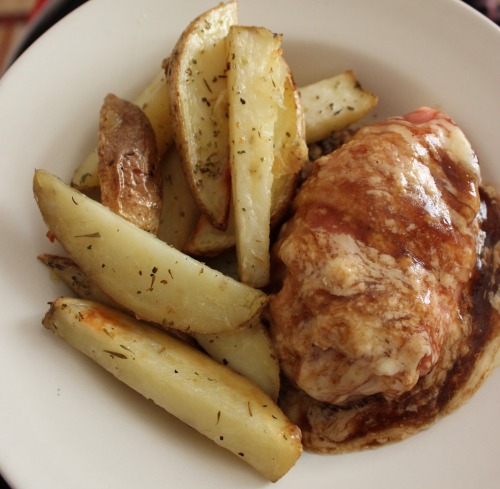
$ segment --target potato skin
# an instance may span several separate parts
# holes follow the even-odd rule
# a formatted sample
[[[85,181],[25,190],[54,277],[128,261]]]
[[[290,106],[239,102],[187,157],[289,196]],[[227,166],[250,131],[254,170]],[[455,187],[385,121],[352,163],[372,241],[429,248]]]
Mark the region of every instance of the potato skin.
[[[100,112],[98,154],[98,171],[101,188],[101,202],[113,211],[146,231],[156,234],[159,226],[162,202],[162,180],[155,133],[148,118],[138,106],[109,93],[105,98]]]

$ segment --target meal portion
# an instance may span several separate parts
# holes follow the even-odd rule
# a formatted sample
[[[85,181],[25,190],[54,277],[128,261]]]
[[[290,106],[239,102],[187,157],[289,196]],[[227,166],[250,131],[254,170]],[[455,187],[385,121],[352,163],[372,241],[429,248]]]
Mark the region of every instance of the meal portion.
[[[410,390],[437,362],[445,345],[459,327],[458,304],[475,263],[478,230],[479,192],[479,170],[475,156],[463,133],[444,115],[430,109],[421,109],[402,118],[394,118],[360,129],[349,142],[333,153],[316,161],[313,172],[301,189],[294,203],[294,217],[284,225],[275,252],[285,269],[283,287],[270,301],[271,328],[284,373],[315,399],[341,406],[376,393],[390,400]]]
[[[484,220],[495,220],[493,207],[486,214],[480,213],[479,168],[475,154],[462,131],[444,114],[428,108],[423,108],[403,117],[395,117],[360,129],[350,141],[331,154],[316,160],[312,173],[300,190],[294,202],[293,217],[284,225],[274,250],[282,278],[282,287],[270,300],[271,330],[283,371],[294,387],[282,394],[285,411],[302,427],[306,447],[320,451],[341,451],[402,438],[424,421],[430,422],[429,406],[437,402],[446,387],[446,401],[456,404],[464,393],[464,378],[453,377],[454,387],[442,377],[451,374],[460,362],[465,361],[467,370],[475,368],[470,348],[486,347],[491,340],[498,344],[498,312],[486,299],[478,303],[476,298],[478,249],[487,268],[499,265],[491,262],[492,246],[485,246]],[[479,325],[473,315],[480,310],[491,310],[491,320]],[[449,408],[442,398],[434,414]],[[489,293],[495,294],[497,282],[494,278]],[[498,240],[498,231],[489,239]]]
[[[137,391],[249,464],[271,481],[277,481],[292,468],[304,450],[332,453],[361,449],[403,439],[465,402],[493,367],[500,344],[499,312],[500,214],[494,190],[482,188],[478,159],[466,137],[449,116],[430,107],[361,127],[361,119],[377,105],[378,97],[363,88],[351,70],[298,88],[281,49],[282,36],[260,27],[238,25],[236,2],[227,2],[201,14],[188,25],[152,82],[133,103],[112,94],[103,94],[97,146],[76,170],[70,186],[44,170],[34,172],[34,193],[51,241],[59,241],[68,256],[45,254],[38,257],[70,287],[72,296],[53,300],[42,324]]]
[[[335,405],[316,400],[289,382],[282,389],[280,405],[291,420],[301,426],[303,443],[307,450],[323,453],[340,453],[376,447],[392,442],[402,440],[427,427],[441,417],[454,411],[470,398],[493,368],[498,365],[498,353],[500,349],[500,329],[498,285],[500,278],[498,255],[500,216],[497,202],[484,194],[484,200],[489,216],[482,229],[487,233],[486,244],[478,260],[478,264],[465,287],[459,306],[460,319],[444,344],[441,355],[430,372],[421,377],[413,388],[393,399],[388,399],[379,394],[369,396],[342,406]]]

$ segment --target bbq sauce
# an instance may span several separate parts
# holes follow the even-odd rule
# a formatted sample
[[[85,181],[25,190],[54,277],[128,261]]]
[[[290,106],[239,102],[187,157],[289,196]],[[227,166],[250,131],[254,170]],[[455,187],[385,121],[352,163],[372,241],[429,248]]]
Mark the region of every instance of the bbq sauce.
[[[469,398],[481,384],[488,372],[474,371],[484,354],[493,355],[487,347],[500,336],[500,312],[492,306],[491,298],[497,291],[500,281],[500,266],[495,261],[495,245],[500,242],[500,207],[497,197],[480,188],[482,221],[480,234],[484,239],[482,247],[478,252],[476,266],[459,305],[461,318],[464,323],[464,337],[448,362],[434,367],[442,371],[433,371],[422,377],[412,390],[396,399],[388,400],[379,395],[370,396],[347,406],[336,406],[314,400],[284,380],[280,401],[284,410],[302,430],[305,449],[325,453],[338,453],[355,449],[369,448],[401,439],[426,427],[442,415],[448,414]],[[350,414],[348,424],[344,419],[346,414]],[[472,375],[477,381],[469,383]]]

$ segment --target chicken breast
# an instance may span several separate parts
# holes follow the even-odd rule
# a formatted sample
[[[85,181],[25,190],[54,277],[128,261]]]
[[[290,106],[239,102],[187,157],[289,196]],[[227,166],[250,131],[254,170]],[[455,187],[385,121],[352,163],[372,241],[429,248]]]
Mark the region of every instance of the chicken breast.
[[[282,274],[282,287],[270,300],[271,329],[283,371],[293,384],[317,401],[344,406],[374,395],[390,401],[412,390],[420,379],[431,371],[450,344],[460,338],[463,324],[458,304],[475,268],[479,236],[480,176],[476,155],[462,132],[448,116],[433,109],[423,108],[403,117],[395,117],[363,128],[346,144],[331,154],[316,161],[312,173],[295,199],[293,216],[285,225],[274,249],[274,255]]]

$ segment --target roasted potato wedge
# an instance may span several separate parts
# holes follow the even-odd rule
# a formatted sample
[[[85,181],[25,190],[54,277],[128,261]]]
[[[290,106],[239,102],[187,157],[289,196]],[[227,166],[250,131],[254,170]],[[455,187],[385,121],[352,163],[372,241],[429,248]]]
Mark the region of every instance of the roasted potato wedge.
[[[76,264],[73,260],[65,256],[49,254],[42,254],[37,257],[39,261],[45,265],[75,293],[80,298],[96,301],[114,308],[119,308],[118,304],[106,294],[103,293],[101,289],[92,282],[87,277]]]
[[[192,256],[205,257],[213,257],[235,246],[235,227],[233,209],[231,205],[227,229],[223,231],[213,227],[205,215],[201,215],[189,238],[184,249],[186,253]]]
[[[283,103],[279,110],[275,128],[275,155],[273,165],[273,173],[276,177],[282,175],[296,175],[302,168],[308,159],[308,150],[306,140],[306,130],[304,113],[300,93],[296,85],[289,67],[286,63],[283,58],[281,58],[285,71]]]
[[[197,334],[193,335],[196,340],[211,357],[224,364],[251,380],[270,396],[273,400],[277,399],[280,386],[280,373],[278,361],[272,341],[266,327],[259,321],[247,327],[230,333],[220,334]]]
[[[162,69],[155,77],[152,81],[133,102],[141,108],[148,118],[155,133],[158,151],[160,158],[164,155],[172,145],[173,141],[172,126],[169,113],[170,99],[170,94],[165,72],[168,66],[169,60],[167,57],[162,64]]]
[[[226,85],[226,60],[224,48],[224,40],[231,26],[237,23],[237,2],[228,2],[211,9],[192,21],[184,31],[173,50],[167,73],[170,90],[170,108],[174,139],[182,160],[189,184],[201,209],[214,227],[224,230],[227,226],[231,196],[231,188],[228,155],[228,131]]]
[[[166,333],[108,307],[80,299],[61,298],[52,303],[43,320],[45,327],[99,364],[121,381],[224,448],[228,449],[271,481],[275,481],[282,477],[295,463],[302,451],[300,430],[288,420],[272,399],[247,379],[213,360],[203,353],[171,337]]]
[[[239,26],[232,26],[226,40],[228,67],[227,73],[229,112],[230,159],[236,235],[236,246],[240,268],[240,281],[255,287],[262,287],[268,284],[270,260],[269,252],[270,240],[271,192],[273,179],[274,147],[275,126],[277,122],[279,110],[283,105],[286,70],[281,57],[281,37],[264,28]]]
[[[285,63],[286,71],[283,106],[279,108],[274,133],[274,157],[272,169],[273,177],[271,192],[271,214],[270,221],[271,227],[279,223],[290,203],[293,196],[297,180],[297,175],[308,159],[308,150],[305,138],[305,121],[300,99],[300,95],[289,68]],[[214,256],[233,247],[236,241],[233,206],[231,206],[227,231],[221,231],[214,228],[204,216],[201,217],[188,241],[185,251],[194,256]],[[282,63],[286,62],[281,57]]]
[[[101,193],[101,203],[132,223],[149,232],[156,234],[159,227],[162,203],[162,178],[159,161],[155,134],[148,119],[140,107],[113,94],[108,94],[105,98],[100,113],[98,153],[98,170]]]
[[[197,204],[193,197],[186,179],[179,156],[175,148],[171,148],[164,157],[162,163],[163,187],[163,203],[159,229],[157,234],[158,238],[179,250],[184,251],[187,242],[200,217],[201,213]]]
[[[52,272],[56,278],[61,279],[75,296],[83,299],[93,301],[125,312],[131,314],[128,310],[114,301],[86,276],[74,261],[70,258],[65,256],[48,254],[42,254],[37,257],[39,261],[46,265]],[[171,328],[164,328],[168,333],[185,342],[192,345],[197,345],[196,340],[188,334]]]
[[[378,101],[378,97],[362,88],[353,71],[349,70],[333,77],[322,80],[300,88],[300,94],[304,110],[306,129],[306,139],[308,144],[319,141],[327,137],[333,132],[341,130],[359,120],[375,107]]]
[[[289,67],[285,64],[286,73],[283,106],[279,111],[275,131],[275,153],[272,171],[273,177],[271,200],[271,227],[278,225],[290,204],[294,194],[298,175],[308,160],[308,149],[305,137],[306,131],[304,113],[299,91],[296,85]],[[282,58],[282,63],[286,62]]]
[[[74,173],[71,182],[72,186],[82,192],[90,194],[98,189],[100,185],[98,173],[98,157],[97,146],[90,151],[88,155],[77,168]]]
[[[192,256],[205,257],[214,257],[234,247],[236,243],[236,238],[233,205],[231,206],[227,230],[222,231],[213,227],[205,216],[201,215],[192,232],[183,250],[188,254]],[[271,192],[271,228],[280,223],[282,217],[289,205],[293,196],[297,180],[297,175],[290,173],[288,174],[282,174],[274,177]]]
[[[157,74],[151,82],[135,100],[134,103],[142,109],[148,118],[153,128],[156,138],[159,157],[163,156],[172,143],[172,128],[170,120],[169,105],[170,105],[169,90],[167,85],[165,72],[163,68]],[[97,146],[90,151],[86,159],[78,166],[73,175],[71,183],[74,187],[83,192],[89,193],[99,188],[100,183],[98,173],[98,157]],[[168,65],[168,59],[163,62],[164,67]]]
[[[116,302],[134,313],[140,318],[183,331],[210,333],[233,330],[245,324],[259,313],[267,299],[264,293],[231,279],[184,254],[115,214],[104,206],[80,193],[46,171],[37,170],[34,177],[34,193],[43,218],[49,229],[71,257],[88,277]]]
[[[279,367],[273,345],[266,327],[259,321],[248,326],[227,334],[194,334],[190,335],[169,329],[168,332],[186,342],[193,344],[198,343],[213,358],[243,375],[256,384],[272,398],[276,401],[279,390],[280,380]],[[43,254],[37,257],[43,263],[75,293],[78,297],[122,310],[124,309],[114,301],[89,280],[72,259],[58,255]]]

